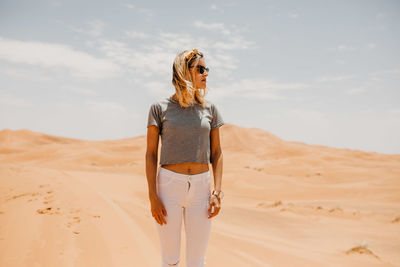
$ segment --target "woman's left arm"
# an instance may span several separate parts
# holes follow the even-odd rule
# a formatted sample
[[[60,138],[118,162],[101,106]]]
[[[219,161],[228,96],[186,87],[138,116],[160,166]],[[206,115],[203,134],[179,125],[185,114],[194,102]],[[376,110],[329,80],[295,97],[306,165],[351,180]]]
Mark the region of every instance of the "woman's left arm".
[[[212,165],[214,180],[214,190],[217,191],[221,191],[222,174],[223,166],[223,158],[221,146],[220,144],[219,127],[211,131],[210,136],[211,155]]]

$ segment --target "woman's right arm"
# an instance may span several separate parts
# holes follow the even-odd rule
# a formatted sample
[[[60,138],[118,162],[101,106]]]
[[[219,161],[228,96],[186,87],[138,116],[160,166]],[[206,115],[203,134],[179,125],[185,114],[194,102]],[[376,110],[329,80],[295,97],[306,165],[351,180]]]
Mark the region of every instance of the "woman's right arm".
[[[152,125],[147,128],[147,139],[146,162],[146,173],[148,184],[149,193],[149,197],[151,204],[151,211],[152,215],[155,219],[160,225],[166,224],[165,216],[167,216],[166,210],[161,200],[158,196],[156,186],[157,167],[158,161],[158,153],[159,131],[156,125]]]
[[[149,197],[150,201],[153,201],[158,198],[156,187],[156,178],[157,172],[158,154],[159,132],[158,127],[154,125],[147,127],[147,138],[146,161],[146,174],[148,183]]]

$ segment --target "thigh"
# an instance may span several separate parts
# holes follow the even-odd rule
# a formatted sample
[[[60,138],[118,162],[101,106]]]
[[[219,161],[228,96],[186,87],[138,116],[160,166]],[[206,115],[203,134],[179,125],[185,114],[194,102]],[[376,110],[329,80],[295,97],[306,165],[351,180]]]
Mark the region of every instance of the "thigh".
[[[172,262],[179,255],[181,235],[182,217],[182,207],[181,202],[183,198],[183,191],[182,184],[176,179],[173,176],[158,172],[157,187],[158,195],[167,213],[164,217],[166,224],[161,225],[155,221],[159,236],[163,258],[171,259]]]
[[[156,222],[158,232],[160,240],[161,250],[163,251],[163,255],[169,255],[178,253],[180,246],[181,235],[182,219],[182,207],[174,204],[166,204],[165,207],[167,212],[167,216],[165,216],[166,224],[161,225]]]
[[[201,183],[195,185],[195,189],[193,197],[190,203],[184,210],[184,219],[186,238],[186,242],[187,260],[195,262],[202,262],[204,259],[207,246],[210,234],[211,229],[211,225],[212,219],[208,219],[208,213],[209,199],[211,194],[210,189],[209,179]]]
[[[174,264],[180,261],[181,235],[182,208],[182,207],[175,205],[166,205],[166,209],[168,214],[165,218],[166,218],[167,223],[162,225],[156,223],[159,237],[161,253],[162,262],[162,266],[169,266],[170,264]]]

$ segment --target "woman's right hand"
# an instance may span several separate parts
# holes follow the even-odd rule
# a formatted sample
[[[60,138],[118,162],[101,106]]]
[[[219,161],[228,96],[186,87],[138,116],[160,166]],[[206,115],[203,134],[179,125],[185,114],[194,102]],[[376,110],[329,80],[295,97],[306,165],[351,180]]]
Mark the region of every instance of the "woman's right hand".
[[[160,198],[159,197],[155,197],[152,201],[151,199],[151,211],[152,215],[155,219],[160,225],[166,224],[166,220],[165,220],[164,216],[167,216],[167,213],[165,208]]]

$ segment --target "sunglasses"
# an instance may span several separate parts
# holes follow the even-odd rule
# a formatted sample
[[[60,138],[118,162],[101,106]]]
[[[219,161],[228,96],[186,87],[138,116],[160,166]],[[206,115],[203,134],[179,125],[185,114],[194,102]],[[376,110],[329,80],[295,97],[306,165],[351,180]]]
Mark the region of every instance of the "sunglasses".
[[[198,69],[201,75],[202,73],[203,75],[204,71],[208,71],[206,72],[209,73],[209,68],[207,67],[205,67],[201,65],[197,65],[197,69]],[[192,68],[191,66],[190,68]]]

